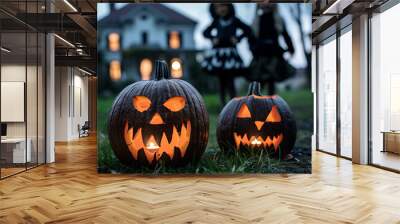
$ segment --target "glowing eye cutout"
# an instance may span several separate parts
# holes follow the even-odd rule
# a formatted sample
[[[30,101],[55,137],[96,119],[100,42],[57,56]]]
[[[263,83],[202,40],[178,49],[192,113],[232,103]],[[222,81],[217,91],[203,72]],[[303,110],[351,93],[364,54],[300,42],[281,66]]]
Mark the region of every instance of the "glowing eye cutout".
[[[242,105],[239,110],[236,116],[238,117],[236,118],[251,118],[251,114],[246,104],[242,104]]]
[[[134,108],[140,112],[142,112],[146,111],[150,108],[151,104],[151,102],[147,97],[143,96],[135,96],[133,99],[133,104]]]
[[[168,109],[173,112],[177,112],[181,110],[185,107],[186,102],[184,97],[178,96],[174,96],[176,97],[172,97],[166,101],[163,105],[164,106]]]
[[[281,117],[278,110],[276,106],[273,106],[266,120],[266,122],[281,122]]]

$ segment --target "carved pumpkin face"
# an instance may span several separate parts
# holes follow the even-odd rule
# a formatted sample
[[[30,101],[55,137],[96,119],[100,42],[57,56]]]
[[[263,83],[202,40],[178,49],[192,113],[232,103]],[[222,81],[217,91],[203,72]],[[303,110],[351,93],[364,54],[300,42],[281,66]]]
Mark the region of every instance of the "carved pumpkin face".
[[[201,97],[197,91],[188,83],[182,80],[176,79],[169,79],[169,72],[164,62],[158,62],[156,66],[156,80],[146,81],[139,81],[125,88],[115,100],[109,119],[109,139],[115,153],[120,160],[127,165],[140,165],[153,166],[159,162],[163,161],[165,165],[178,166],[184,165],[190,162],[194,163],[198,161],[205,149],[208,137],[208,115]]]
[[[218,124],[217,133],[218,140],[220,147],[224,150],[234,149],[239,151],[244,150],[268,150],[271,154],[284,156],[290,152],[294,145],[296,136],[296,124],[292,114],[286,102],[280,96],[260,96],[259,83],[251,83],[250,88],[249,95],[244,97],[233,98],[224,108],[220,115]]]

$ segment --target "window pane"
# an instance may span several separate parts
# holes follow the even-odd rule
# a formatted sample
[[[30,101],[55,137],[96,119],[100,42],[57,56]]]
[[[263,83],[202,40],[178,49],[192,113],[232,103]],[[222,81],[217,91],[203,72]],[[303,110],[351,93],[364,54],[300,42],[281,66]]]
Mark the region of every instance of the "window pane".
[[[332,153],[336,153],[336,42],[337,41],[333,40],[321,46],[318,49],[318,113],[319,117],[318,126],[318,145],[319,149]]]
[[[175,58],[171,60],[171,76],[174,78],[182,78],[183,74],[183,67],[182,62],[179,58]]]
[[[20,32],[3,32],[1,35],[1,46],[9,50],[1,50],[1,109],[1,122],[6,130],[2,133],[1,148],[1,172],[2,178],[25,170],[25,163],[31,161],[31,149],[28,142],[28,150],[26,150],[26,131],[25,108],[25,101],[26,79],[27,70],[26,61],[26,34],[24,30]]]
[[[109,67],[109,71],[110,79],[113,81],[117,81],[121,79],[121,65],[119,61],[115,60],[113,60],[112,62],[111,60]]]
[[[394,27],[398,27],[398,21],[400,21],[400,5],[397,5],[392,8],[380,14],[375,15],[371,20],[372,30],[372,52],[371,56],[372,60],[371,95],[371,119],[372,123],[371,127],[372,141],[372,163],[398,170],[400,170],[400,113],[399,109],[400,81],[400,64],[398,58],[398,54],[400,51],[400,46],[398,41],[400,38],[400,31]],[[385,137],[383,132],[388,132]]]
[[[119,51],[120,49],[120,35],[117,33],[111,33],[108,35],[109,49],[111,51]]]
[[[341,145],[341,155],[347,157],[352,158],[352,32],[350,31],[343,34],[340,38],[340,96],[340,107],[341,135],[340,139]]]
[[[141,79],[144,80],[150,80],[152,71],[152,63],[150,59],[146,58],[144,58],[140,63],[140,69]]]
[[[26,100],[27,108],[26,106],[27,114],[27,145],[28,152],[29,159],[28,157],[27,168],[33,167],[37,165],[37,160],[38,156],[37,151],[38,146],[37,141],[37,120],[37,105],[38,101],[37,100],[38,96],[37,93],[38,69],[37,65],[38,61],[38,48],[37,50],[38,42],[38,36],[36,32],[27,32],[27,44],[28,54],[27,69],[26,92],[27,90]]]
[[[40,33],[39,36],[38,55],[39,59],[38,70],[38,81],[37,79],[38,85],[38,164],[42,164],[45,163],[45,152],[46,154],[45,147],[45,80],[46,82],[45,75],[45,61],[46,57],[45,46],[46,40],[44,34]]]
[[[177,49],[181,47],[180,33],[176,31],[171,31],[169,34],[169,47],[173,49]]]

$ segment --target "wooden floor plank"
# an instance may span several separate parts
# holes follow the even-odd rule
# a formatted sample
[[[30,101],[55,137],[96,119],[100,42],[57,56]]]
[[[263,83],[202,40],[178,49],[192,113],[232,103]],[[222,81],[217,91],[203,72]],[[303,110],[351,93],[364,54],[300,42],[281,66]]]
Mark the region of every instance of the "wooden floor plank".
[[[56,144],[56,163],[42,166],[0,181],[0,223],[400,223],[400,175],[368,166],[355,165],[348,161],[318,152],[313,152],[313,175],[253,175],[233,176],[225,175],[216,177],[198,176],[185,176],[149,177],[126,175],[96,174],[96,141],[93,136],[75,142]]]

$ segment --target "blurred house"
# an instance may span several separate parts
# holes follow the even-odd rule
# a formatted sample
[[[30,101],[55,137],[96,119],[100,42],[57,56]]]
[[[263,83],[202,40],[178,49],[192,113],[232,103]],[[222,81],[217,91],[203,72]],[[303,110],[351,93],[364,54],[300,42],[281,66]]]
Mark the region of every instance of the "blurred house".
[[[98,70],[103,81],[116,83],[126,81],[134,81],[151,79],[154,61],[157,59],[165,59],[169,64],[171,69],[171,73],[174,78],[179,78],[190,80],[191,72],[195,71],[197,66],[195,58],[196,52],[194,38],[195,21],[162,4],[129,4],[117,10],[112,2],[110,5],[110,14],[102,19],[98,23],[98,40],[99,64]]]

